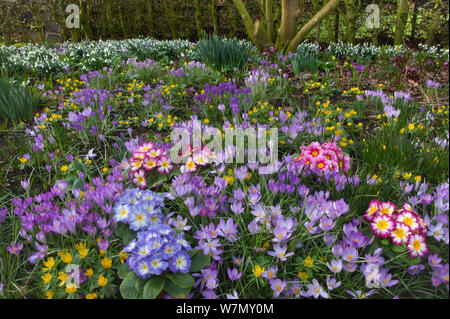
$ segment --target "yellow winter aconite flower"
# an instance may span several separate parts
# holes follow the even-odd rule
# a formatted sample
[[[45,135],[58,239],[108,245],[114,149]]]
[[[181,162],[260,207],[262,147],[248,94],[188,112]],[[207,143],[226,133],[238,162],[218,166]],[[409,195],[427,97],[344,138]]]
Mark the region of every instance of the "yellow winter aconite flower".
[[[44,284],[48,284],[51,280],[52,279],[52,275],[50,273],[46,273],[42,276],[41,277],[42,281],[43,279]]]
[[[67,165],[63,165],[61,168],[62,173],[63,172],[66,172],[68,170],[68,166]]]
[[[59,272],[58,275],[57,279],[61,281],[61,283],[59,285],[60,287],[64,285],[69,275],[68,274],[63,272]]]
[[[95,293],[90,294],[86,295],[86,299],[94,299],[98,298],[98,295]]]
[[[55,264],[55,261],[53,257],[50,257],[46,260],[48,261],[43,261],[43,264],[47,267],[42,268],[42,270],[47,271],[51,269]]]
[[[307,281],[309,277],[307,273],[305,272],[299,272],[298,275],[302,280]]]
[[[62,252],[62,255],[61,253],[60,257],[63,262],[68,264],[72,262],[72,257],[70,253],[68,252]]]
[[[29,161],[25,158],[23,157],[19,159],[20,162],[24,164],[28,162]]]
[[[308,268],[312,268],[314,263],[313,259],[309,256],[304,260],[304,266]]]
[[[403,174],[403,176],[406,180],[407,179],[411,178],[412,174],[413,173],[407,173]]]
[[[121,264],[123,264],[125,260],[129,257],[129,255],[126,251],[125,253],[123,250],[119,252],[119,256]]]
[[[232,185],[234,182],[234,177],[232,176],[224,176],[225,180],[226,180],[228,185]]]
[[[110,268],[111,268],[112,264],[112,259],[108,258],[109,257],[105,257],[101,259],[101,263],[103,267],[107,269]]]
[[[81,258],[85,258],[88,254],[88,250],[86,248],[86,243],[80,242],[80,243],[75,245],[75,247],[77,250]]]
[[[100,275],[98,279],[98,284],[102,287],[106,286],[108,282],[108,279],[102,275]]]
[[[51,299],[53,298],[55,293],[52,291],[48,291],[44,294],[46,295],[47,299]]]
[[[89,277],[93,276],[93,270],[94,269],[90,268],[86,270],[85,274],[88,278]]]
[[[411,124],[408,125],[408,129],[411,131],[414,130],[415,126],[412,122]]]
[[[75,284],[73,283],[68,283],[67,285],[66,283],[66,287],[65,291],[69,294],[74,293],[77,291],[77,288]]]
[[[265,270],[265,268],[262,268],[258,265],[256,265],[253,270],[252,270],[256,277],[260,277]]]

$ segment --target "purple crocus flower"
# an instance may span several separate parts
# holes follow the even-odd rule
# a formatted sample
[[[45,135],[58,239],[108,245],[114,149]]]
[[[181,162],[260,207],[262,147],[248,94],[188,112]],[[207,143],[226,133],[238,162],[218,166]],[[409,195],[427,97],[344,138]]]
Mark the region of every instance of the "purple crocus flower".
[[[207,289],[202,291],[202,296],[206,299],[217,299],[217,297],[214,291],[210,289]]]
[[[98,248],[101,250],[106,251],[108,248],[110,244],[108,240],[106,239],[101,239],[98,243]]]
[[[278,244],[274,244],[273,249],[275,250],[267,252],[268,254],[269,255],[278,258],[282,261],[286,261],[288,259],[286,258],[295,254],[292,252],[286,254],[287,246],[284,246],[284,247]]]
[[[351,263],[355,262],[358,258],[358,251],[353,247],[349,247],[345,249],[344,250],[342,254],[342,258],[346,261],[350,263]]]
[[[373,294],[376,290],[374,289],[369,291],[366,293],[362,293],[364,292],[357,290],[359,291],[354,292],[349,290],[344,290],[354,298],[352,299],[363,299]]]
[[[346,267],[342,267],[348,272],[354,272],[357,268],[357,264],[355,263],[350,263],[346,265],[344,266]]]
[[[248,225],[248,228],[250,232],[251,233],[255,233],[260,231],[261,230],[261,226],[258,223],[257,219],[252,220]]]
[[[428,257],[428,261],[429,265],[433,268],[439,268],[443,266],[439,264],[442,260],[443,259],[439,258],[438,253],[434,253],[436,254],[430,254]]]
[[[236,291],[237,290],[233,290],[232,294],[226,294],[226,298],[229,299],[239,299],[239,297]]]
[[[334,228],[334,223],[333,219],[329,218],[326,216],[322,216],[322,218],[320,220],[319,227],[324,231],[328,231]]]
[[[335,277],[332,278],[328,275],[326,280],[327,286],[330,291],[337,288],[341,285],[341,281],[337,282]]]
[[[286,281],[285,281],[278,279],[272,279],[268,281],[270,282],[271,288],[274,292],[274,298],[278,298],[283,291],[285,290],[286,286]]]
[[[13,241],[11,241],[10,246],[6,247],[7,251],[15,255],[19,255],[23,247],[23,243],[19,242],[18,241],[16,245]]]
[[[388,288],[393,286],[395,285],[400,281],[396,280],[392,280],[392,274],[388,274],[388,269],[386,269],[385,268],[380,271],[380,281],[379,281],[382,287]]]
[[[420,195],[420,202],[423,204],[427,205],[433,202],[433,198],[434,199],[432,194],[422,193]]]
[[[325,242],[328,246],[332,245],[332,244],[336,239],[336,235],[334,234],[325,234],[323,237],[323,238]]]
[[[242,202],[237,201],[233,203],[230,208],[231,208],[232,211],[237,215],[241,214],[244,210],[244,208],[242,204]]]
[[[224,219],[220,219],[219,223],[217,227],[217,231],[218,235],[224,237],[228,239],[228,241],[233,242],[237,240],[236,236],[238,224],[234,222],[232,218],[229,218],[226,223],[225,223]]]
[[[227,268],[227,273],[230,280],[233,281],[237,280],[242,277],[242,272],[239,272],[236,268],[230,269],[232,268]]]
[[[30,181],[28,180],[24,180],[20,182],[21,185],[23,189],[27,192],[28,192],[30,185]]]
[[[322,296],[324,298],[328,298],[329,296],[327,292],[321,287],[316,279],[313,279],[312,284],[308,284],[307,287],[308,290],[305,292],[301,294],[306,297],[310,297],[312,296],[316,299],[320,296]]]
[[[331,265],[327,262],[326,264],[330,270],[334,273],[339,273],[342,269],[343,266],[342,261],[341,259],[335,260],[334,259],[331,261]]]

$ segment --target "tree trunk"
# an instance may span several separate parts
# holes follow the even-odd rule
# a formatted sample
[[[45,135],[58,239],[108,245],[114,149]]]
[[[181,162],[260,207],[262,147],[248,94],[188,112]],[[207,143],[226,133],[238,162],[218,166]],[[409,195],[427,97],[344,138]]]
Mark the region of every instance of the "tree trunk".
[[[195,12],[195,19],[197,32],[198,38],[200,38],[202,34],[203,30],[203,24],[202,13],[200,4],[199,0],[195,0],[194,2]]]
[[[124,22],[123,14],[123,10],[122,5],[124,4],[119,4],[119,17],[120,27],[122,35],[122,38],[126,38],[127,36],[127,34]]]
[[[398,0],[397,3],[397,13],[395,29],[394,41],[394,45],[399,45],[403,44],[403,40],[404,32],[408,18],[409,5],[409,1],[407,0]]]
[[[417,2],[414,2],[414,6],[412,15],[411,24],[411,41],[414,42],[415,42],[416,33],[417,21],[417,12],[418,6]]]
[[[330,41],[335,42],[334,34],[333,31],[333,27],[331,17],[332,19],[331,15],[328,15],[325,20],[325,25],[328,35]]]
[[[346,11],[346,27],[345,40],[350,43],[354,43],[355,39],[355,29],[356,15],[355,0],[345,0],[344,3],[345,3]]]
[[[282,0],[281,17],[281,21],[280,26],[278,30],[277,45],[276,43],[277,48],[282,48],[294,38],[296,32],[297,24],[297,17],[299,13],[299,9],[297,0]]]
[[[426,41],[426,45],[430,46],[431,44],[432,46],[435,36],[439,29],[440,23],[441,10],[441,6],[440,1],[436,0],[433,4],[432,14],[431,21],[428,31],[428,33]]]
[[[267,32],[267,36],[270,44],[271,43],[272,45],[274,38],[274,34],[273,29],[274,31],[273,24],[273,5],[272,0],[266,0],[265,3],[265,12],[266,18]]]
[[[93,37],[91,22],[92,22],[90,11],[90,6],[89,8],[86,2],[87,1],[81,1],[80,19],[80,23],[83,29],[85,38],[90,39],[94,38]]]
[[[136,35],[137,36],[142,34],[142,7],[143,5],[142,0],[135,0],[134,7],[134,14],[133,18],[134,22],[134,35]]]
[[[238,19],[235,13],[234,8],[233,6],[228,6],[228,14],[230,21],[230,31],[231,29],[230,36],[232,37],[236,37],[239,23],[238,25]]]
[[[249,37],[256,46],[260,50],[265,47],[268,41],[267,34],[263,29],[257,19],[254,24],[251,17],[242,0],[233,0],[233,4],[234,3],[242,19],[247,31]]]
[[[154,0],[147,0],[147,27],[149,36],[153,38],[155,37],[155,33],[153,19],[153,6],[152,1]]]
[[[340,24],[339,26],[340,18],[340,14],[339,10],[336,10],[335,20],[334,27],[334,41],[337,42],[339,41],[339,30]]]
[[[217,13],[216,0],[210,0],[210,7],[212,19],[213,26],[214,30],[214,34],[217,34],[218,32],[218,22]]]
[[[173,1],[175,0],[166,0],[165,3],[166,3],[166,7],[167,17],[172,39],[174,40],[178,38],[177,27],[177,21],[176,23],[177,18],[175,13]]]
[[[309,33],[316,25],[336,8],[339,3],[339,0],[332,0],[326,4],[316,15],[305,24],[290,43],[286,51],[289,52],[295,52],[299,44],[306,38]]]

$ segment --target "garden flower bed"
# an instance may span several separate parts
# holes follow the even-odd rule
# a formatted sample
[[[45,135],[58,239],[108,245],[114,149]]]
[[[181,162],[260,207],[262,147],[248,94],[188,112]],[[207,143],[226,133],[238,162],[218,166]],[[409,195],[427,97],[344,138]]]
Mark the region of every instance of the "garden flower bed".
[[[0,65],[4,73],[0,94],[0,296],[10,298],[448,298],[449,270],[448,262],[449,152],[448,51],[423,46],[414,51],[404,47],[379,47],[336,43],[323,50],[315,43],[302,43],[295,54],[284,55],[273,48],[261,53],[246,41],[219,40],[222,51],[210,50],[217,43],[136,39],[120,41],[65,43],[51,47],[36,45],[0,47]],[[21,98],[8,98],[8,90],[14,86]],[[242,148],[235,137],[247,131]],[[258,149],[248,141],[257,139]]]

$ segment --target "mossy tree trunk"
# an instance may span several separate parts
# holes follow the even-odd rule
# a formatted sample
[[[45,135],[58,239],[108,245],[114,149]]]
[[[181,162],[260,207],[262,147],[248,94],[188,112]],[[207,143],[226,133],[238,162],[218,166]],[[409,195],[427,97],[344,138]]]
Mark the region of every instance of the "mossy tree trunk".
[[[298,0],[281,0],[281,19],[277,34],[276,45],[277,49],[282,49],[286,52],[294,52],[302,41],[304,41],[313,28],[315,27],[335,9],[339,3],[339,0],[331,0],[318,12],[297,32],[297,21],[302,11],[298,4]],[[259,19],[253,21],[242,0],[232,0],[241,16],[249,37],[260,50],[266,47],[271,43],[267,30],[267,16],[265,16],[266,26],[263,26]],[[265,12],[267,15],[267,8]]]
[[[202,8],[200,4],[200,0],[194,0],[195,14],[195,18],[197,33],[198,37],[200,38],[203,32],[203,27],[204,24],[203,19]]]
[[[274,24],[273,18],[274,20],[273,13],[273,4],[272,0],[266,0],[265,3],[265,12],[266,20],[268,43],[272,44],[274,40],[274,29],[273,22]]]
[[[153,0],[147,0],[147,7],[146,22],[148,33],[150,37],[155,37],[155,32],[153,20]]]
[[[346,27],[345,40],[350,43],[354,43],[356,30],[355,31],[356,19],[356,14],[357,10],[355,0],[344,0],[344,2],[346,9]]]
[[[428,29],[426,41],[426,45],[432,45],[436,34],[438,31],[440,26],[441,10],[441,2],[440,0],[436,0],[432,3],[433,5],[431,17],[431,21]]]
[[[126,38],[127,36],[127,31],[125,27],[124,14],[123,6],[126,5],[122,2],[123,3],[118,2],[119,14],[119,18],[120,28],[122,35],[123,38]]]
[[[90,7],[87,1],[80,1],[81,6],[80,9],[80,25],[83,29],[85,38],[90,39],[94,38],[93,37],[92,27],[91,23],[93,22],[91,15]]]
[[[339,41],[339,37],[340,23],[340,11],[338,10],[336,10],[334,24],[334,41],[337,42]]]
[[[216,0],[210,0],[210,13],[211,11],[212,22],[214,30],[214,34],[217,34],[219,30],[218,23],[217,8],[216,4]]]
[[[404,32],[407,22],[408,18],[409,6],[409,1],[407,0],[397,0],[397,12],[395,28],[394,43],[394,45],[399,45],[403,44],[403,40]]]
[[[303,26],[290,43],[287,49],[287,52],[294,52],[300,43],[305,40],[310,31],[321,21],[336,8],[339,3],[339,0],[331,0]]]
[[[325,20],[325,24],[326,30],[328,34],[329,40],[332,42],[336,42],[335,37],[332,20],[332,16],[328,14]]]
[[[174,0],[165,0],[166,8],[167,15],[166,15],[168,22],[172,39],[177,39],[178,37],[177,21],[177,17],[175,13],[174,4]]]
[[[287,44],[293,39],[296,33],[297,23],[297,18],[299,14],[299,8],[297,0],[282,0],[281,5],[281,21],[280,26],[278,30],[277,43],[277,47],[280,48],[284,47]]]
[[[232,37],[236,37],[237,35],[237,30],[239,25],[238,20],[238,18],[235,12],[235,8],[232,6],[228,6],[228,14],[230,21],[230,30],[231,28],[230,36]]]
[[[418,13],[417,11],[418,7],[418,3],[414,1],[413,6],[414,6],[413,9],[411,20],[411,35],[410,33],[411,41],[413,42],[415,41],[417,25],[417,17]]]

